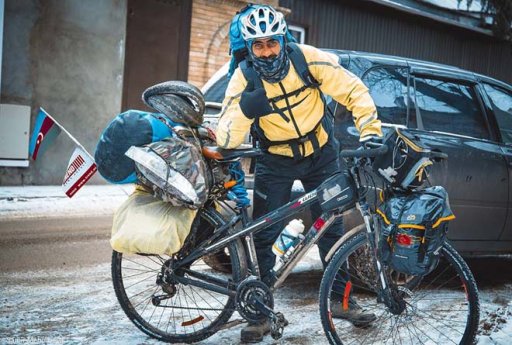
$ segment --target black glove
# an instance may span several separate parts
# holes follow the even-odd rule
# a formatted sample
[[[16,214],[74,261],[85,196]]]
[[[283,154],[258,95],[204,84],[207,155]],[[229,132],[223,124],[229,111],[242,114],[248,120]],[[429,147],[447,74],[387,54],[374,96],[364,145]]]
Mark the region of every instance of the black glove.
[[[381,147],[383,144],[383,137],[375,136],[370,136],[369,138],[362,142],[363,147],[366,149],[372,149]]]
[[[265,89],[263,87],[254,89],[254,82],[250,80],[247,85],[245,89],[242,93],[240,101],[240,107],[243,113],[247,118],[252,119],[264,116],[275,112],[269,103],[266,93]]]

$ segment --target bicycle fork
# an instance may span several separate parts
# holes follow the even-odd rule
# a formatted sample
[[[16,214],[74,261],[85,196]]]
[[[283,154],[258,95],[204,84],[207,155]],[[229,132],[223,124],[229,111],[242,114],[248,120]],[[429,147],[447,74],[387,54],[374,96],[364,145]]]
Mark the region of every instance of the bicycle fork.
[[[378,302],[384,303],[392,314],[398,315],[402,313],[405,308],[405,301],[399,297],[397,293],[393,293],[393,289],[389,283],[389,279],[387,275],[384,271],[377,252],[378,244],[376,238],[379,234],[379,231],[375,231],[375,227],[377,226],[377,222],[372,217],[369,206],[366,202],[361,202],[359,206],[366,228],[368,241],[369,241],[373,259],[374,269],[377,274],[377,278],[379,281]]]

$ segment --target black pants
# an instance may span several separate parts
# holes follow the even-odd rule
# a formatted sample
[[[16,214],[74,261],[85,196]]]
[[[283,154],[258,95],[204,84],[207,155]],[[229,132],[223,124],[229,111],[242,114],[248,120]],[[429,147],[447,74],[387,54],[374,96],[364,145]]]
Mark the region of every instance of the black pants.
[[[311,155],[298,160],[278,155],[268,154],[258,157],[256,165],[255,176],[253,220],[269,212],[274,210],[290,201],[292,187],[294,180],[300,180],[306,192],[314,190],[327,178],[340,169],[340,163],[338,158],[339,150],[338,142],[334,139],[330,139],[321,149],[320,153],[315,157]],[[268,282],[269,274],[275,263],[275,256],[272,252],[271,247],[286,224],[281,222],[257,233],[254,236],[257,257],[263,281]],[[326,266],[325,257],[328,252],[335,243],[344,233],[342,220],[340,217],[324,234],[318,243],[320,258],[324,267]],[[322,212],[318,203],[311,206],[311,214],[314,222]]]

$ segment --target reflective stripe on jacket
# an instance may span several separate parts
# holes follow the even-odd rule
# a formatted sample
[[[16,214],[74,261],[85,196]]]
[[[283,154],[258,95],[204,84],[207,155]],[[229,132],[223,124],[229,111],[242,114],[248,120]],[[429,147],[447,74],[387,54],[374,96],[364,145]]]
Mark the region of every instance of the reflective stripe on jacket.
[[[382,135],[380,119],[378,120],[375,105],[366,87],[359,78],[339,65],[337,56],[307,45],[299,45],[304,55],[311,73],[320,84],[321,91],[346,107],[353,115],[354,122],[362,139],[369,135]],[[278,101],[273,105],[281,109],[290,121],[286,122],[281,115],[276,112],[260,118],[260,126],[269,141],[281,141],[298,138],[312,131],[324,115],[324,105],[319,90],[310,87],[300,93]],[[237,68],[228,85],[216,132],[217,144],[224,148],[235,148],[243,143],[253,121],[245,117],[239,106],[240,97],[247,84],[241,69]],[[271,99],[300,89],[304,84],[291,63],[288,75],[281,82],[272,84],[262,80],[268,98]],[[270,146],[269,153],[293,157],[289,144]],[[321,147],[327,142],[328,136],[323,127],[319,126],[315,132]],[[307,141],[301,149],[304,157],[313,153],[313,147],[311,142]]]

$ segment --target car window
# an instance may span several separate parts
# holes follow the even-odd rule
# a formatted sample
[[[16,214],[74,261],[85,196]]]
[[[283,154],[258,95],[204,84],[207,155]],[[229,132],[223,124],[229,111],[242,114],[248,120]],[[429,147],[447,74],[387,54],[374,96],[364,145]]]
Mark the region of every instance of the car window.
[[[501,134],[502,138],[505,143],[512,143],[512,93],[503,89],[487,84],[483,84],[486,92],[490,98],[493,109]]]
[[[454,82],[420,77],[415,77],[413,84],[415,89],[414,98],[418,112],[421,118],[425,130],[439,131],[452,133],[484,139],[489,139],[489,133],[474,90],[471,86]]]
[[[228,83],[227,75],[224,75],[208,89],[204,96],[205,97],[205,101],[209,102],[213,102],[222,103],[223,100],[225,95],[225,91],[227,87]]]
[[[406,68],[384,67],[370,69],[363,77],[362,80],[368,88],[377,108],[379,118],[382,122],[395,124],[406,125],[407,111],[407,80],[408,72]]]

